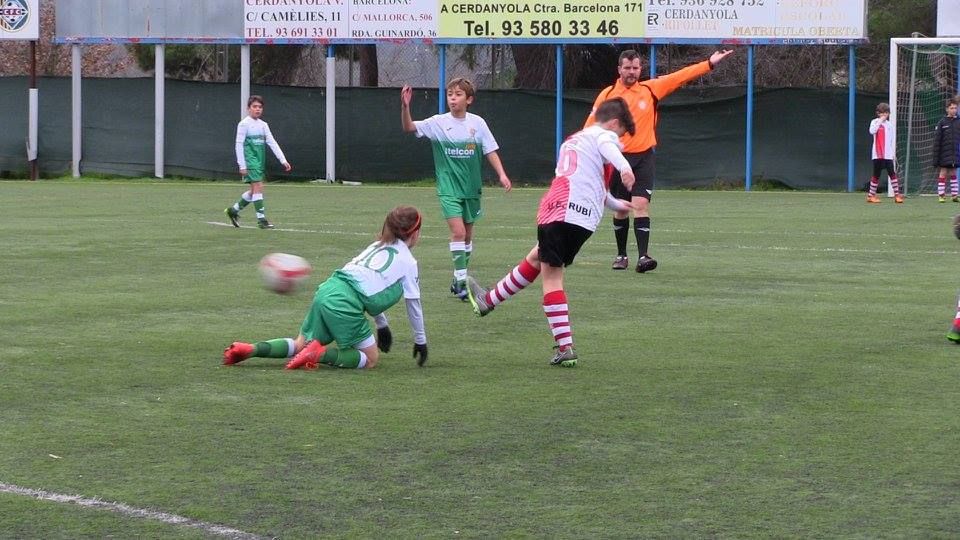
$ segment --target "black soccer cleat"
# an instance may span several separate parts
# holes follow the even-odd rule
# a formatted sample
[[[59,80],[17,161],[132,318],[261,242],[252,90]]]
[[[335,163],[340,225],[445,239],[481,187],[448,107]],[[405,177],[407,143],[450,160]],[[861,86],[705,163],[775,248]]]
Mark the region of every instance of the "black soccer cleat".
[[[232,207],[227,207],[224,211],[233,226],[238,228],[240,227],[239,220],[239,212]]]
[[[450,291],[455,297],[464,302],[468,302],[468,293],[467,286],[465,281],[458,281],[454,279],[450,287]]]
[[[265,219],[261,219],[259,220],[258,221],[258,227],[261,229],[273,229],[274,225],[269,222],[269,221]]]
[[[636,273],[643,273],[651,271],[655,269],[658,264],[656,260],[652,258],[647,255],[640,256],[640,258],[636,266]]]

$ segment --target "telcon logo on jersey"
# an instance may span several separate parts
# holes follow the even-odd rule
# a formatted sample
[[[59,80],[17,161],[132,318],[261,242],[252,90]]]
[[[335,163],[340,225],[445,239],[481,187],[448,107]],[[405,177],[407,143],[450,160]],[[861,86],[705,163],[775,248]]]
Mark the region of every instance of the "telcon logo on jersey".
[[[470,158],[474,156],[476,152],[476,144],[467,144],[464,148],[448,147],[444,149],[447,156],[455,158]]]

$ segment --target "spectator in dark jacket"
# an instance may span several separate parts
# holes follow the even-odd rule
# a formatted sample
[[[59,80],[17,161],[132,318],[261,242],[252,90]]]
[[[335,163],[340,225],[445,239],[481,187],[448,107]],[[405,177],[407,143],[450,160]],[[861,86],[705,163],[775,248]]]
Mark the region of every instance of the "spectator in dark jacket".
[[[948,174],[950,179],[952,200],[960,203],[960,189],[957,178],[957,168],[960,163],[960,120],[957,116],[958,104],[955,97],[946,102],[946,116],[936,124],[933,151],[934,166],[939,168],[938,183],[938,194],[940,202],[945,202],[945,185]]]

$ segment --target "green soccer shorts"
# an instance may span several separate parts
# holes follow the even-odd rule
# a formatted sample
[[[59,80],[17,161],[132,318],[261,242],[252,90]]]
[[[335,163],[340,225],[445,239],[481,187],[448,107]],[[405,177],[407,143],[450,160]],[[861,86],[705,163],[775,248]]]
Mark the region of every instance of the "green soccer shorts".
[[[318,288],[311,306],[307,313],[301,326],[300,333],[305,336],[307,341],[316,340],[325,345],[335,341],[341,348],[351,348],[372,335],[372,330],[357,292],[344,280],[333,277],[323,282]]]
[[[249,183],[262,182],[265,178],[265,170],[251,169],[247,169],[247,174],[243,176],[243,183]]]
[[[461,218],[465,224],[471,224],[478,220],[482,214],[481,200],[477,198],[466,199],[452,196],[440,195],[439,197],[442,214],[445,220],[453,218]]]

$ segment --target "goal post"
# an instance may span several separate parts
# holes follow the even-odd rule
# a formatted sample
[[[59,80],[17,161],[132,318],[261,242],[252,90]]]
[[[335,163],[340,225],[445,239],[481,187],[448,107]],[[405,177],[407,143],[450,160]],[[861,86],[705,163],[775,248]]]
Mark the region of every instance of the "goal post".
[[[960,67],[960,38],[891,38],[890,43],[890,65],[888,98],[891,109],[891,120],[896,130],[896,164],[904,192],[916,194],[936,193],[936,171],[934,171],[932,146],[935,125],[944,115],[946,101],[960,93],[958,74]]]

